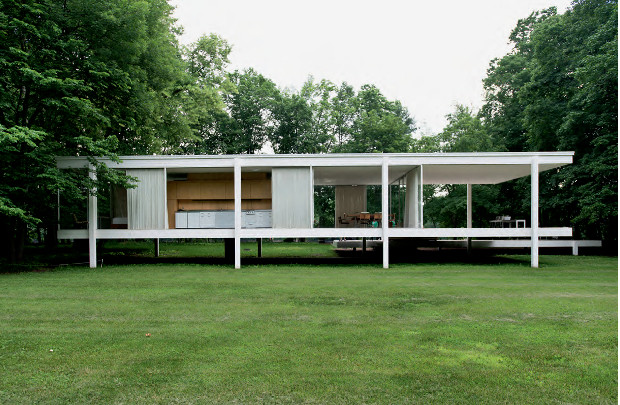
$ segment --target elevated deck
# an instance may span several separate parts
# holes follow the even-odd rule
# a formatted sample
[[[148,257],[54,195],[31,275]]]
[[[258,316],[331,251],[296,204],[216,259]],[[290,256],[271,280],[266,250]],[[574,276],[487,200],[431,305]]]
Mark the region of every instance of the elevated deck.
[[[602,240],[587,240],[543,239],[539,241],[539,248],[571,248],[574,256],[579,255],[579,248],[602,248]],[[492,249],[515,248],[531,248],[531,240],[527,239],[507,239],[505,240],[472,240],[471,245],[472,249]],[[423,239],[416,242],[416,246],[421,247],[456,248],[467,248],[467,240],[433,240]],[[333,246],[337,248],[350,249],[363,249],[363,240],[341,240],[333,242]],[[382,246],[382,241],[378,240],[368,240],[366,243],[366,248],[374,248]]]

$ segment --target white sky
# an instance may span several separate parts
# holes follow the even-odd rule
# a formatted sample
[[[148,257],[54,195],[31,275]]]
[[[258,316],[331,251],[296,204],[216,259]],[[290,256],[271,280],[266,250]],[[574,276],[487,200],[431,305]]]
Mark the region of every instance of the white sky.
[[[425,0],[385,0],[381,1],[351,0],[315,0],[311,1],[271,0],[170,0],[176,7],[175,16],[185,31],[180,41],[188,45],[203,34],[216,33],[233,45],[230,70],[252,67],[275,82],[278,86],[299,89],[310,74],[317,80],[325,78],[337,84],[346,81],[357,89],[364,83],[375,84],[389,100],[399,99],[407,108],[422,129],[418,133],[440,132],[446,123],[445,115],[451,112],[457,102],[479,109],[483,98],[482,82],[491,59],[508,53],[508,36],[520,18],[525,18],[533,11],[555,6],[561,14],[570,4],[570,0]]]

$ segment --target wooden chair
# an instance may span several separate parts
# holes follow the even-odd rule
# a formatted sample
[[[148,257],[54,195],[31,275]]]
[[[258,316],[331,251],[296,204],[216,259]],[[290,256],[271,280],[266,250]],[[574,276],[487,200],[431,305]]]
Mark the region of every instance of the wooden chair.
[[[347,214],[345,213],[344,212],[343,216],[339,216],[338,219],[338,223],[341,225],[349,225],[351,224],[350,219],[347,218]]]
[[[382,213],[374,213],[373,216],[373,221],[376,221],[379,228],[380,227],[382,226]]]
[[[88,224],[88,220],[83,220],[85,221],[78,220],[77,215],[75,214],[73,214],[74,220],[75,223],[78,224]]]
[[[359,224],[360,226],[364,226],[366,227],[370,224],[371,220],[371,214],[369,213],[360,213],[360,217]]]

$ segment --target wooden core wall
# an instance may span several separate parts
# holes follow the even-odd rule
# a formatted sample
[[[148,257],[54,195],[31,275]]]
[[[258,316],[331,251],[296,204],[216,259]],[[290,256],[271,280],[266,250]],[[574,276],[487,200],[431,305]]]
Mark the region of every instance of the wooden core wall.
[[[175,213],[180,210],[190,211],[197,210],[234,210],[234,184],[233,173],[189,173],[186,180],[175,180],[167,182],[167,204],[169,229],[175,228]],[[242,210],[272,209],[271,180],[269,173],[242,173]]]

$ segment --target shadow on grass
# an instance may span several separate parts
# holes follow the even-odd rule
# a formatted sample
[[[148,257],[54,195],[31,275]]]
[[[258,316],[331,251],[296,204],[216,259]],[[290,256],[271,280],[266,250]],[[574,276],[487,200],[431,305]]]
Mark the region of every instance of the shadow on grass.
[[[255,248],[249,249],[250,244],[243,244],[241,265],[284,265],[293,264],[316,265],[361,265],[368,264],[380,266],[384,260],[381,246],[366,251],[349,249],[332,249],[329,244],[301,243],[273,243],[266,257],[257,257]],[[229,258],[225,258],[223,244],[170,244],[166,251],[159,257],[155,257],[152,242],[129,241],[109,243],[100,251],[98,257],[105,265],[140,264],[180,264],[230,265],[234,262]],[[480,265],[516,264],[529,266],[529,249],[476,249],[470,254],[463,248],[443,248],[390,244],[390,264],[451,264]],[[88,266],[88,248],[87,244],[62,245],[53,250],[36,247],[28,247],[27,260],[19,264],[0,263],[0,273],[47,271],[65,265]],[[543,253],[567,255],[567,251],[551,251],[547,250]]]
[[[438,263],[487,265],[528,263],[530,261],[512,257],[499,256],[497,251],[488,251],[478,250],[469,256],[464,249],[415,249],[408,252],[396,251],[390,251],[390,264]],[[273,265],[296,264],[321,265],[343,265],[374,264],[381,265],[383,261],[382,249],[370,249],[365,252],[358,250],[354,251],[350,249],[335,249],[336,257],[241,257],[241,265]],[[152,257],[125,255],[121,256],[108,255],[103,258],[105,264],[155,264],[159,263],[170,264],[211,264],[222,265],[233,264],[232,260],[222,257]],[[511,254],[524,253],[512,251]]]

